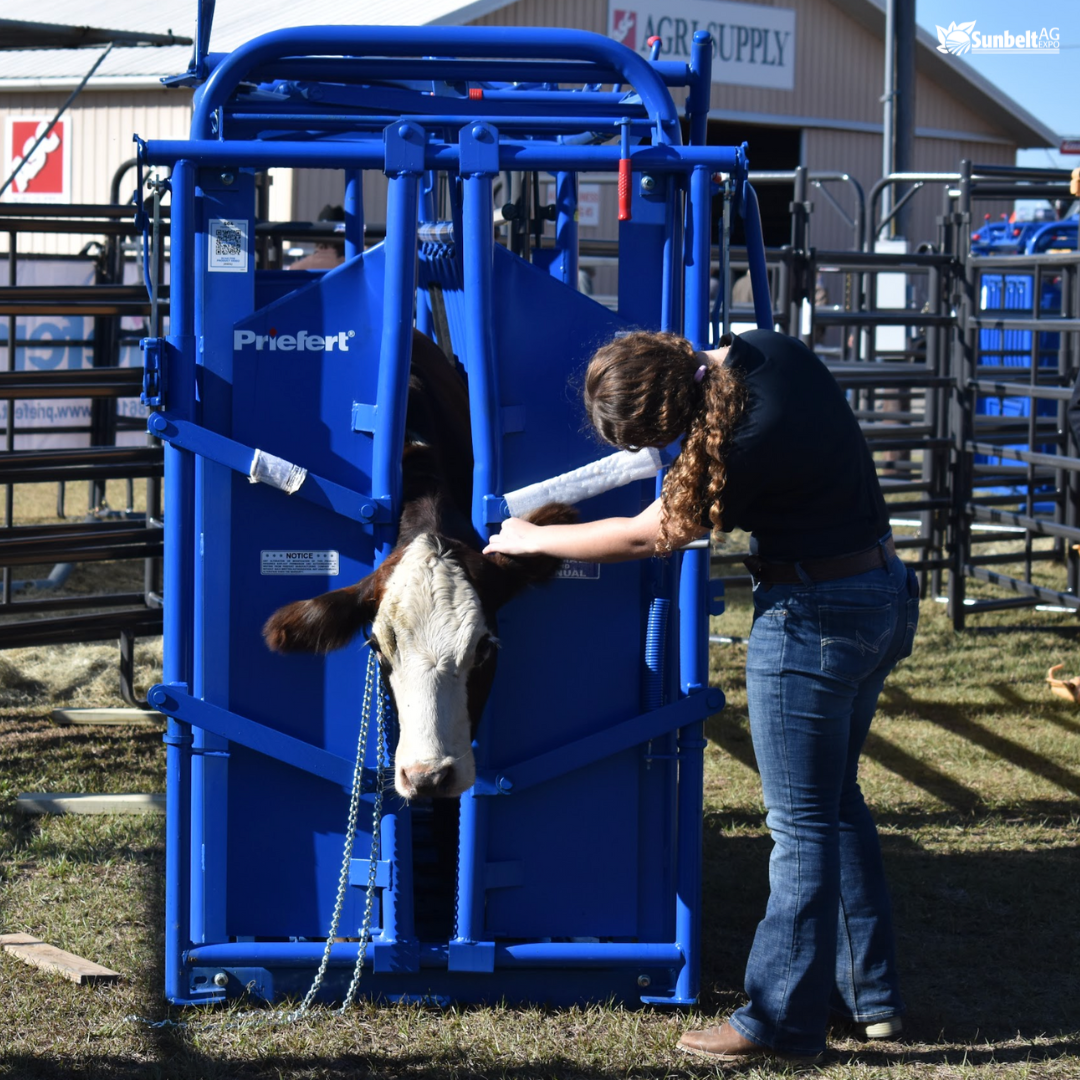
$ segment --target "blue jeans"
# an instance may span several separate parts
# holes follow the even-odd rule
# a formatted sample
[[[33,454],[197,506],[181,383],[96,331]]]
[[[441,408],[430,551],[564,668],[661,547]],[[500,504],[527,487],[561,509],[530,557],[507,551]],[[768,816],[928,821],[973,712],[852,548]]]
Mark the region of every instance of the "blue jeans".
[[[864,1022],[900,1014],[904,1008],[898,988],[890,904],[876,829],[857,782],[858,760],[887,674],[911,651],[918,620],[918,589],[915,575],[894,555],[887,566],[852,577],[816,583],[754,587],[755,615],[746,659],[750,725],[773,843],[767,911],[756,932],[744,980],[749,1002],[729,1020],[743,1036],[778,1051],[811,1055],[823,1049],[830,1013]]]

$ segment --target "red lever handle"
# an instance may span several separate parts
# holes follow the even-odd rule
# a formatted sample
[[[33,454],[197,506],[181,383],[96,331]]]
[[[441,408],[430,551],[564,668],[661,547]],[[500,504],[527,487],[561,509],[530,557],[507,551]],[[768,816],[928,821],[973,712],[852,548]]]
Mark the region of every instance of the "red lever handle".
[[[628,157],[619,160],[618,185],[618,198],[619,202],[618,221],[631,221],[631,163]]]

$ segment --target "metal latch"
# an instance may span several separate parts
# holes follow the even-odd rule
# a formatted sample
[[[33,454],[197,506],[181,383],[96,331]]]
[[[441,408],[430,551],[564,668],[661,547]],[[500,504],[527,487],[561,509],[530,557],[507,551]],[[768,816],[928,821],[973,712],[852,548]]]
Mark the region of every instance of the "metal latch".
[[[143,404],[149,407],[160,408],[164,403],[164,360],[166,345],[165,339],[160,337],[147,337],[139,341],[144,354],[144,364],[143,387],[140,399]]]

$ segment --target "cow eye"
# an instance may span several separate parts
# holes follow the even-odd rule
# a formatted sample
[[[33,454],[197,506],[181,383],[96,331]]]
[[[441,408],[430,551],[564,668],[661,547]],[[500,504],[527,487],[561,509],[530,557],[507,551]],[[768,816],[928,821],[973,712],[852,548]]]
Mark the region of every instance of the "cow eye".
[[[478,665],[485,663],[492,655],[497,645],[496,640],[489,635],[485,635],[479,641],[476,647],[476,655],[475,664]]]
[[[373,633],[368,636],[367,641],[369,646],[374,653],[381,667],[387,670],[390,668],[390,663],[383,650],[377,637]]]

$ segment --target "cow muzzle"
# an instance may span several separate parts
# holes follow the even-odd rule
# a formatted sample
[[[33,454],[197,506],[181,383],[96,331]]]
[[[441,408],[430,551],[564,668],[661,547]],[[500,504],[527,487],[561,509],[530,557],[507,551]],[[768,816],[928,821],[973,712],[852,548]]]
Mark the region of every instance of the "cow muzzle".
[[[472,786],[475,779],[475,766],[470,752],[467,758],[457,759],[447,757],[437,761],[427,761],[396,765],[395,771],[395,790],[406,800],[417,798],[451,798],[459,795]]]

